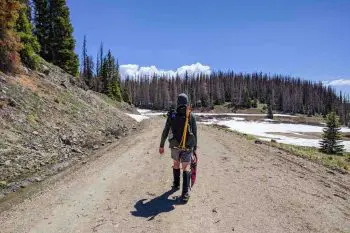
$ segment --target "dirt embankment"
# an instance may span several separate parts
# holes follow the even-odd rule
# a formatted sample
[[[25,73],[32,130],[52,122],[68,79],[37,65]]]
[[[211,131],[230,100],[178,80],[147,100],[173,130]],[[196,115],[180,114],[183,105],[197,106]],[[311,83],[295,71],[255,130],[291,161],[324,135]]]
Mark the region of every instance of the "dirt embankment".
[[[350,231],[350,174],[341,174],[309,161],[265,145],[259,145],[224,130],[202,125],[198,127],[200,153],[197,180],[192,192],[190,201],[185,205],[176,200],[181,191],[174,192],[170,188],[172,180],[171,160],[169,149],[163,157],[156,153],[164,120],[153,119],[141,123],[140,131],[112,144],[107,148],[97,153],[98,158],[76,169],[68,169],[65,174],[47,180],[41,184],[38,192],[22,202],[0,203],[0,218],[1,232],[66,232],[233,232],[273,232],[342,233]]]
[[[10,76],[0,73],[0,197],[7,193],[26,186],[31,183],[41,181],[44,177],[57,172],[77,161],[85,161],[91,153],[107,144],[126,136],[130,130],[135,127],[135,121],[125,115],[123,111],[133,112],[135,110],[126,104],[118,104],[101,94],[79,88],[85,86],[77,79],[69,75],[59,68],[47,63],[43,63],[40,72],[29,71],[25,74]]]

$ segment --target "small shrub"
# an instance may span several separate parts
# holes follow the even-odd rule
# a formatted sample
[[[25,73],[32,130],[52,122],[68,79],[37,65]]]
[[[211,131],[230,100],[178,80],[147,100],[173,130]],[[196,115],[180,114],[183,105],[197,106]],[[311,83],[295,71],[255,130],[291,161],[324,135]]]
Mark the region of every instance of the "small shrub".
[[[340,124],[339,119],[335,113],[333,112],[332,112],[327,115],[326,120],[327,127],[323,130],[323,139],[320,144],[321,146],[321,151],[328,154],[342,154],[344,151],[344,145],[340,144],[342,136],[340,130]]]
[[[37,119],[37,115],[32,113],[27,116],[27,121],[31,123],[35,123]]]
[[[273,119],[274,115],[273,117],[272,106],[270,105],[268,105],[268,109],[267,118],[269,119]]]
[[[257,99],[255,99],[250,103],[252,104],[252,108],[257,108],[258,106],[258,104]]]

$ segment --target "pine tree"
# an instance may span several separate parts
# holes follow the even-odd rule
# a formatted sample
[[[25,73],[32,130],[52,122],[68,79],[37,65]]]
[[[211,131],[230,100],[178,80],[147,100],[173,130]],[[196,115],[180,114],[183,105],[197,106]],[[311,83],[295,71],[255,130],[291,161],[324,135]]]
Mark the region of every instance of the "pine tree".
[[[82,65],[80,73],[81,76],[84,80],[86,84],[91,85],[91,81],[93,77],[94,73],[94,64],[92,56],[88,56],[87,51],[87,40],[85,35],[84,37],[82,53],[82,58],[81,63]],[[99,64],[100,63],[96,64],[99,65]]]
[[[273,115],[272,106],[269,102],[267,109],[268,113],[267,111],[267,118],[269,119],[273,119],[274,116]]]
[[[109,84],[109,88],[108,95],[110,98],[114,99],[119,102],[123,101],[123,98],[121,93],[119,84],[117,80],[115,79],[113,79]]]
[[[27,66],[32,69],[36,69],[38,65],[39,60],[39,56],[37,55],[40,51],[40,46],[38,42],[36,37],[32,35],[32,28],[31,24],[28,20],[28,15],[27,17],[28,11],[28,1],[22,0],[22,3],[21,8],[19,11],[19,16],[16,25],[16,29],[20,37],[21,42],[22,44],[22,48],[20,51],[21,61]]]
[[[110,50],[109,50],[106,57],[103,60],[102,68],[101,73],[101,78],[102,92],[106,94],[111,98],[114,99],[119,102],[123,100],[122,94],[120,88],[120,78],[118,61],[116,64],[115,59]]]
[[[49,42],[49,58],[53,58],[52,59],[53,64],[57,65],[67,72],[72,75],[77,76],[78,72],[79,62],[78,58],[74,51],[75,45],[75,41],[72,34],[73,32],[73,28],[70,22],[70,13],[65,0],[50,0],[50,9],[49,18],[50,26],[48,42]]]
[[[108,74],[109,70],[108,65],[107,58],[104,58],[102,62],[101,70],[100,71],[100,82],[99,86],[101,87],[100,89],[101,93],[105,93],[106,94],[108,90]]]
[[[120,87],[120,81],[119,64],[117,60],[117,63],[112,65],[112,80],[111,78],[112,86],[112,94],[115,99],[119,102],[123,101],[123,98],[122,93]]]
[[[93,79],[94,75],[94,63],[93,58],[92,56],[88,56],[87,61],[87,82],[89,82]]]
[[[131,82],[129,77],[126,77],[123,83],[122,82],[123,86],[122,93],[123,97],[123,101],[129,104],[132,104],[132,100],[130,92],[133,85],[133,82]],[[145,99],[146,103],[149,103],[149,97],[148,95]],[[149,92],[149,86],[148,84],[147,92]],[[148,94],[149,96],[149,93]]]
[[[96,60],[96,75],[97,77],[100,76],[100,61],[99,56],[97,53]]]
[[[326,120],[327,127],[323,130],[323,139],[320,144],[321,144],[321,151],[325,153],[332,154],[342,154],[344,150],[344,145],[340,144],[342,136],[340,132],[340,126],[339,119],[335,112],[332,112],[327,115]]]
[[[51,62],[53,60],[52,59],[49,55],[49,44],[48,37],[50,28],[49,13],[49,4],[48,0],[33,0],[34,6],[34,35],[36,36],[41,48],[40,52],[40,56],[44,58],[46,60]]]
[[[101,76],[102,93],[109,93],[111,89],[111,85],[112,73],[114,62],[114,58],[112,55],[110,50],[109,50],[106,57],[104,58],[103,59],[100,76]]]
[[[251,108],[251,100],[249,96],[249,93],[247,88],[244,88],[243,98],[243,102],[242,106],[246,108]]]
[[[269,119],[273,119],[273,113],[274,97],[274,91],[271,91],[272,87],[267,93],[267,100],[268,98],[267,103],[267,118]]]
[[[103,60],[104,54],[103,43],[101,42],[99,51],[97,55],[96,73],[97,76],[101,76],[101,74],[103,66]]]
[[[123,96],[123,101],[129,104],[131,104],[131,101],[129,93],[127,87],[124,87],[122,94]]]
[[[15,30],[15,25],[18,18],[18,13],[21,6],[20,1],[6,0],[0,0],[0,70],[7,72],[13,72],[17,71],[20,63],[20,57],[18,52],[21,48],[20,39]]]
[[[258,106],[258,104],[257,99],[254,99],[254,101],[253,99],[251,103],[253,108],[257,108]]]
[[[72,35],[73,29],[70,21],[68,8],[65,0],[33,0],[35,6],[34,21],[35,29],[34,27],[34,32],[41,46],[41,50],[40,54],[43,58],[52,63],[59,66],[70,74],[75,75],[78,73],[79,61],[77,56],[74,52],[75,42]]]
[[[84,35],[83,46],[82,51],[81,64],[81,68],[80,75],[85,78],[87,75],[87,64],[88,60],[87,62],[88,57],[87,52],[87,42],[86,35]]]

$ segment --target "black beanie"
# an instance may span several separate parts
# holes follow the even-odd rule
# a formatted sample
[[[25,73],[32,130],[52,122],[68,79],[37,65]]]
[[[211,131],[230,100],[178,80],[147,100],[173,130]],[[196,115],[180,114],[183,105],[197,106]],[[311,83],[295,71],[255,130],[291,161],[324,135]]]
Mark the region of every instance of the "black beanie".
[[[188,104],[188,96],[185,94],[183,93],[178,95],[177,104],[179,106],[183,106],[183,105],[187,106]]]

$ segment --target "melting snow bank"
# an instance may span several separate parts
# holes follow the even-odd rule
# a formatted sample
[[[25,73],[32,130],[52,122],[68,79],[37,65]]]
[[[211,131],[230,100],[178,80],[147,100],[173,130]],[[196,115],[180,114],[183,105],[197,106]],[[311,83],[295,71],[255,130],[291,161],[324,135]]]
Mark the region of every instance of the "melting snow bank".
[[[153,111],[148,109],[137,109],[137,110],[141,115],[146,116],[160,116],[166,114],[166,112]]]
[[[153,112],[152,110],[146,109],[137,109],[137,110],[140,114],[141,115],[133,114],[129,114],[127,113],[125,114],[131,117],[137,121],[140,122],[154,116],[160,116],[166,114],[165,112]]]
[[[258,137],[263,140],[269,140],[273,139],[280,143],[295,145],[300,146],[319,147],[320,140],[314,139],[307,139],[298,137],[298,132],[302,133],[313,132],[323,132],[323,127],[301,124],[290,124],[267,122],[258,122],[235,120],[236,119],[228,120],[221,120],[213,119],[207,122],[202,122],[205,124],[216,124],[229,127],[230,129],[238,131],[242,133],[250,134]],[[343,141],[344,146],[346,151],[350,152],[350,141]],[[287,136],[272,134],[277,132],[280,133],[291,133],[296,136]],[[341,131],[344,132],[350,132],[350,128],[342,128]]]
[[[144,120],[148,119],[153,116],[157,116],[165,114],[166,113],[158,112],[152,112],[152,110],[146,109],[137,109],[137,110],[140,114],[141,115],[136,114],[132,114],[126,113],[125,114],[134,119],[138,122],[140,122]]]
[[[150,113],[141,114],[143,115],[152,117],[153,116],[160,116],[168,114],[165,112],[148,112]]]
[[[151,110],[147,109],[137,109],[137,111],[141,114],[145,114],[151,112]]]
[[[266,114],[255,114],[237,113],[201,113],[203,112],[199,113],[194,112],[195,115],[200,116],[247,116],[262,117],[266,117]],[[274,116],[279,117],[289,117],[293,118],[298,116],[283,114],[274,114]]]
[[[125,114],[132,118],[136,120],[138,122],[140,122],[144,120],[149,119],[149,117],[143,115],[129,114],[127,113]]]

